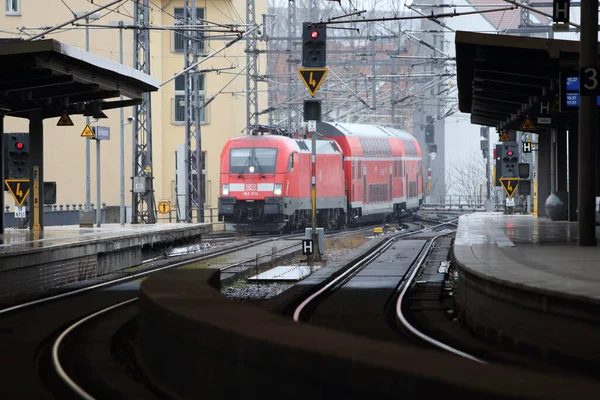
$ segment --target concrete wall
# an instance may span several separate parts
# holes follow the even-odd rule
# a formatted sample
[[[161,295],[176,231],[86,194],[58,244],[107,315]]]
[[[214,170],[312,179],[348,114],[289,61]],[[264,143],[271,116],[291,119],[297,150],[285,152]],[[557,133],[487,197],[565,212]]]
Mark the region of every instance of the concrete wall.
[[[139,342],[136,352],[138,363],[153,386],[171,397],[220,399],[241,398],[250,400],[281,397],[287,399],[387,399],[400,397],[404,399],[432,399],[441,394],[446,398],[481,399],[520,398],[579,398],[596,395],[600,386],[579,380],[539,374],[497,366],[485,366],[434,351],[424,350],[371,340],[294,322],[261,309],[224,298],[219,293],[219,271],[179,270],[155,274],[143,282],[140,295]]]

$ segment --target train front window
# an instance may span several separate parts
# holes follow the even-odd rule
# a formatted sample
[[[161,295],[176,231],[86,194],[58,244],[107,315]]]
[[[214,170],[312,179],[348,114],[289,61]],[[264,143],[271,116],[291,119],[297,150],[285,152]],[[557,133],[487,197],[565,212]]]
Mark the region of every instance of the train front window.
[[[271,174],[276,172],[277,149],[273,148],[233,148],[230,152],[230,173],[235,174]]]

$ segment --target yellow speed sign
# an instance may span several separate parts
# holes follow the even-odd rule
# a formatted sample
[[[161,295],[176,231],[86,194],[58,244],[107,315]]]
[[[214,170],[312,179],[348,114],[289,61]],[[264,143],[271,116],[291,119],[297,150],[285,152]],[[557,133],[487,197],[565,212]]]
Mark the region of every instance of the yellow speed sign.
[[[163,200],[158,203],[158,209],[159,213],[163,214],[167,214],[169,213],[171,209],[171,205],[170,202],[166,201]]]

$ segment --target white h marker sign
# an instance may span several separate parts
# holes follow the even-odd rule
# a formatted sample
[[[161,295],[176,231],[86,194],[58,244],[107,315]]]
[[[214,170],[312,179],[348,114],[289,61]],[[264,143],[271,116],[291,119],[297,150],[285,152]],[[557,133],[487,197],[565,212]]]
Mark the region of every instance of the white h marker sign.
[[[548,115],[550,111],[550,102],[541,102],[540,105],[540,114],[544,115]]]
[[[305,255],[312,255],[313,253],[313,241],[309,239],[307,240],[302,240],[302,254]]]
[[[531,142],[522,142],[522,145],[523,153],[531,153]]]

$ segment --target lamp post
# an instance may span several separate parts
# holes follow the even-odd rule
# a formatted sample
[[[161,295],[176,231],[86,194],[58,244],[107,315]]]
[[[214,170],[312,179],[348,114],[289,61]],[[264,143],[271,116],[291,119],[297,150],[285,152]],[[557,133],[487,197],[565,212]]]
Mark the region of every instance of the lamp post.
[[[120,224],[124,225],[126,220],[125,215],[125,198],[124,194],[125,190],[124,188],[125,184],[124,169],[124,126],[132,123],[132,119],[124,120],[124,111],[122,107],[120,109]],[[110,21],[109,25],[119,27],[119,62],[123,65],[123,28],[127,26],[133,26],[133,23],[125,21]],[[123,96],[120,96],[120,100],[123,100]]]
[[[91,140],[88,136],[86,139],[86,210],[90,210],[91,196],[91,181],[90,174],[91,176],[90,165],[90,146]],[[100,19],[100,13],[96,12],[85,17],[86,25],[86,52],[89,52],[89,20],[96,20]],[[88,12],[74,12],[75,16],[78,17]],[[89,125],[90,121],[89,115],[86,119],[86,125]]]

